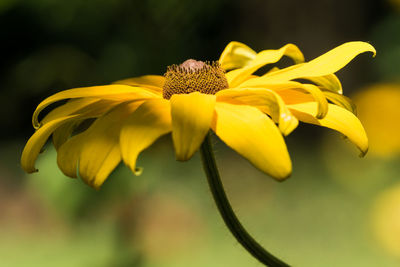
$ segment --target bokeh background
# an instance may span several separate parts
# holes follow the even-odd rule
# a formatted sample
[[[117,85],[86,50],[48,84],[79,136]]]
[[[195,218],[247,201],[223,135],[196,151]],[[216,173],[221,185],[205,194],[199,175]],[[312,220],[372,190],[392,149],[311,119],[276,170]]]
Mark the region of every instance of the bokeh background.
[[[297,43],[309,60],[346,41],[359,40],[371,42],[378,51],[376,58],[363,54],[338,73],[346,95],[354,98],[371,142],[370,152],[360,160],[357,149],[335,132],[309,125],[302,125],[286,139],[293,163],[293,176],[280,184],[258,171],[219,141],[215,140],[216,154],[227,193],[236,212],[250,232],[271,252],[294,266],[400,266],[400,110],[400,1],[356,0],[263,1],[259,0],[236,1],[220,0],[189,1],[177,0],[0,0],[0,128],[0,266],[12,267],[27,266],[114,266],[173,267],[186,266],[262,266],[242,249],[225,227],[214,205],[198,155],[186,163],[175,162],[170,136],[163,138],[140,156],[139,163],[144,169],[143,175],[136,177],[124,166],[119,166],[98,192],[92,189],[79,180],[67,178],[56,167],[56,153],[50,144],[37,161],[38,173],[27,176],[20,168],[19,160],[24,144],[33,132],[31,115],[39,101],[58,91],[71,88],[109,83],[115,80],[147,74],[164,74],[166,66],[189,59],[216,60],[226,44],[232,40],[244,42],[256,50],[276,49],[287,43]]]

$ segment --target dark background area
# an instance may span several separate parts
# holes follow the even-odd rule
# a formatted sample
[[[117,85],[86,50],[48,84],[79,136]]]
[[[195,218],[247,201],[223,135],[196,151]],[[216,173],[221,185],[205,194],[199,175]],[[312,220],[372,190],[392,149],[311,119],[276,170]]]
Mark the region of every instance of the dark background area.
[[[351,1],[245,1],[210,0],[202,1],[130,1],[124,0],[102,1],[47,1],[43,0],[31,1],[4,0],[0,7],[1,53],[0,72],[1,96],[1,113],[10,115],[1,117],[1,126],[8,130],[1,132],[1,138],[26,137],[31,131],[29,115],[40,101],[51,94],[69,88],[109,83],[122,78],[147,74],[164,74],[166,66],[181,62],[188,58],[207,60],[216,60],[227,43],[232,40],[244,42],[257,50],[278,48],[289,42],[297,44],[303,51],[307,59],[311,59],[344,42],[354,40],[371,41],[370,33],[374,26],[391,12],[386,2],[357,0]],[[344,76],[347,92],[351,92],[356,86],[377,79],[371,75],[364,74],[371,70],[371,65],[363,68],[362,59],[346,71]]]

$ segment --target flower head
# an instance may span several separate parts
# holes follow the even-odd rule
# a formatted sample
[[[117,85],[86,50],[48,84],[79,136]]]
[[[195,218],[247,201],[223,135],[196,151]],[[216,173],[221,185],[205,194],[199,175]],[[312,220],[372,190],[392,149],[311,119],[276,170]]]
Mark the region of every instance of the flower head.
[[[170,99],[173,94],[187,94],[195,92],[199,92],[205,94],[215,94],[219,91],[230,87],[225,76],[225,71],[220,67],[219,62],[212,62],[212,63],[193,60],[194,59],[189,59],[178,66],[174,65],[170,66],[165,74],[165,80],[163,88],[163,97],[166,99]]]
[[[342,85],[334,74],[359,54],[368,51],[375,53],[374,47],[361,41],[346,43],[309,62],[304,62],[304,58],[297,46],[290,44],[276,50],[265,50],[258,53],[242,43],[232,41],[224,50],[218,62],[205,62],[189,60],[178,66],[174,65],[168,68],[164,76],[150,75],[118,81],[109,85],[71,89],[54,94],[40,103],[33,115],[33,124],[36,130],[25,146],[21,160],[22,167],[29,173],[36,171],[34,164],[41,149],[51,134],[57,152],[57,163],[65,175],[72,177],[82,176],[83,181],[98,189],[121,160],[135,172],[137,156],[161,136],[171,132],[177,160],[189,160],[198,149],[210,129],[224,142],[262,171],[277,179],[284,179],[291,174],[291,162],[283,137],[291,133],[297,126],[299,121],[327,127],[341,132],[365,154],[368,148],[368,141],[362,125],[354,114],[354,106],[348,98],[342,95]],[[282,69],[273,68],[262,76],[253,75],[260,67],[278,62],[284,55],[292,58],[295,65]],[[39,123],[38,114],[47,106],[62,100],[69,101],[52,110]],[[86,121],[92,121],[89,127],[82,127]]]

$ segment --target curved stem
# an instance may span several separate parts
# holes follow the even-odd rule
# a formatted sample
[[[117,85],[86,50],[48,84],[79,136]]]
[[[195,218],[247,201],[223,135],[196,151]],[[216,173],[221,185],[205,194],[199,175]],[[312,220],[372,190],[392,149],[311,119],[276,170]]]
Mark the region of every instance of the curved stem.
[[[239,243],[254,257],[267,266],[275,267],[290,266],[283,262],[268,252],[256,241],[252,237],[244,228],[234,213],[225,193],[219,174],[212,149],[210,132],[208,133],[201,146],[201,155],[204,169],[207,176],[209,186],[218,209],[226,225]]]

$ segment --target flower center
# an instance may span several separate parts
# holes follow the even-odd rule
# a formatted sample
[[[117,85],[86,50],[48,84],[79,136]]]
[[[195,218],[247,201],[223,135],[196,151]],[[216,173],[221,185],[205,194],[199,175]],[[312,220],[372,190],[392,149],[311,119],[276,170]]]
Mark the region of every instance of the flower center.
[[[173,65],[168,67],[166,73],[164,74],[165,78],[165,82],[163,88],[163,97],[166,99],[170,99],[173,94],[188,94],[197,91],[206,94],[214,94],[221,90],[226,89],[229,87],[227,80],[225,76],[225,71],[220,66],[219,61],[209,62],[205,62],[189,59],[179,65]]]

